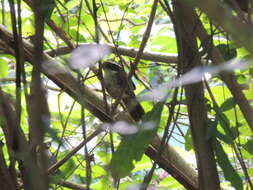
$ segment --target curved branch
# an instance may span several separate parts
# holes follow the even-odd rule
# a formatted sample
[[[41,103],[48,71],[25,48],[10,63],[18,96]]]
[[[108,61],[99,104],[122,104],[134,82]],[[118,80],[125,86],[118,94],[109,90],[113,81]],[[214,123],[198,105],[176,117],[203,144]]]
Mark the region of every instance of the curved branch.
[[[144,51],[141,56],[141,59],[156,62],[161,62],[171,64],[176,64],[177,62],[177,54],[161,53],[146,51]],[[138,49],[125,46],[116,47],[112,44],[105,44],[108,45],[110,48],[112,53],[116,53],[114,54],[118,53],[121,55],[130,57],[135,58],[138,52]],[[64,55],[72,52],[73,49],[65,46],[57,49],[46,51],[44,52],[52,57],[53,57],[61,55]],[[81,46],[82,45],[86,45],[86,43],[83,43],[79,45]],[[116,52],[116,48],[117,48],[117,52]]]
[[[110,116],[106,114],[106,109],[103,102],[102,97],[99,96],[93,91],[88,87],[84,85],[80,86],[78,82],[67,69],[62,65],[58,63],[53,61],[47,54],[44,54],[44,60],[49,61],[43,65],[42,72],[55,83],[69,94],[73,98],[81,104],[85,106],[94,116],[98,117],[101,121],[106,122],[114,121]],[[154,154],[151,152],[156,151],[156,147],[159,147],[161,142],[158,136],[157,136],[148,148],[146,153],[151,159],[156,161],[162,168],[173,176],[183,185],[189,189],[193,190],[197,190],[197,177],[195,170],[185,162],[183,158],[176,155],[180,155],[176,151],[169,146],[165,149],[168,149],[162,154],[163,160],[157,158],[157,153]],[[13,36],[4,26],[0,25],[0,39],[4,40],[8,46],[13,47]],[[31,60],[31,56],[33,51],[33,47],[31,44],[24,40],[24,50],[27,61]],[[127,118],[127,115],[123,113],[123,117]],[[178,159],[174,158],[178,157]]]

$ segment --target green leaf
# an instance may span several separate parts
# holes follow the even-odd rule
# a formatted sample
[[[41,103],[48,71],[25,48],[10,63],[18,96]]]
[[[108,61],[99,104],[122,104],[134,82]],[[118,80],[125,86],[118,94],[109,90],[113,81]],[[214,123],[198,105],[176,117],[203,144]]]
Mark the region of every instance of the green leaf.
[[[60,171],[58,175],[59,178],[66,178],[66,177],[71,175],[76,169],[77,168],[77,164],[75,162],[73,158],[72,158],[68,160],[65,164],[60,167]]]
[[[206,133],[207,140],[213,139],[212,138],[212,137],[216,137],[217,133],[217,124],[218,124],[217,120],[213,120],[215,121],[209,119],[207,123],[207,135]]]
[[[92,177],[95,178],[96,178],[107,175],[107,174],[106,170],[100,165],[96,164],[92,166]]]
[[[217,131],[216,136],[217,138],[228,144],[231,144],[232,143],[232,139],[229,137],[227,136],[229,135],[225,135]]]
[[[229,159],[222,146],[219,142],[218,140],[214,140],[213,143],[217,161],[222,170],[224,174],[225,179],[229,181],[233,187],[237,190],[243,190],[243,185],[242,180],[239,175],[233,167],[230,162]]]
[[[192,142],[191,131],[189,127],[188,129],[185,136],[185,149],[188,151],[192,150],[193,146]]]
[[[146,149],[154,137],[157,131],[157,126],[159,125],[164,102],[160,102],[155,105],[151,111],[144,115],[143,121],[139,128],[139,130],[136,134],[132,135],[123,136],[123,137],[116,151],[113,155],[111,160],[110,167],[112,174],[115,178],[121,178],[126,176],[130,174],[130,173],[134,168],[134,161],[140,161]],[[153,128],[149,129],[151,124]]]
[[[180,183],[175,180],[172,176],[169,176],[161,180],[161,183],[160,181],[159,185],[161,188],[159,189],[174,189],[181,190],[180,186],[181,187],[182,187]]]
[[[218,121],[217,120],[211,121],[213,120],[208,120],[207,127],[208,125],[207,132],[207,140],[209,140],[213,138],[214,137],[216,137],[224,142],[228,144],[231,144],[233,141],[234,140],[232,139],[235,138],[239,135],[236,129],[234,128],[230,128],[229,130],[229,134],[223,134],[217,130]],[[233,137],[232,138],[230,134],[232,134]]]
[[[8,65],[7,61],[1,58],[0,61],[0,77],[3,78],[7,77],[8,75]]]
[[[246,144],[243,145],[243,148],[248,152],[253,155],[253,138],[252,138],[248,140]]]
[[[135,167],[133,171],[131,171],[135,173],[136,172],[145,170],[146,168],[150,168],[152,167],[152,163],[150,162],[150,158],[145,155],[143,155],[140,161],[137,161],[139,162],[135,164]]]
[[[231,109],[235,107],[236,104],[233,98],[232,97],[227,99],[226,100],[226,101],[222,103],[222,105],[220,107],[220,111],[223,112],[224,112]]]
[[[228,144],[231,144],[233,141],[233,138],[236,138],[239,135],[236,129],[234,128],[229,128],[227,131],[228,134],[223,134],[217,130],[218,121],[215,119],[214,121],[210,120],[208,120],[207,127],[208,125],[207,132],[207,139],[209,140],[213,138],[211,137],[216,137],[223,141],[224,142]],[[223,126],[224,128],[228,128],[227,126]],[[224,120],[223,123],[223,125],[225,125],[227,124],[224,124]],[[231,135],[231,133],[233,137],[232,139]],[[229,126],[229,123],[228,124]]]
[[[215,119],[218,120],[221,126],[225,132],[225,135],[221,134],[222,133],[217,133],[217,137],[218,137],[225,142],[229,144],[231,144],[234,138],[235,140],[236,136],[233,132],[230,127],[230,123],[228,119],[225,114],[221,113],[219,113],[217,114]]]

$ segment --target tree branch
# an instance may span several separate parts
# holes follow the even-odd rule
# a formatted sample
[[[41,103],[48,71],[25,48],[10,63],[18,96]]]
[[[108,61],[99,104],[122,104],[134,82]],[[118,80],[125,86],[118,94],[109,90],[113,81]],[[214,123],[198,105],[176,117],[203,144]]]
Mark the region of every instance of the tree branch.
[[[176,64],[177,62],[177,56],[176,54],[162,53],[152,52],[148,51],[144,51],[141,56],[141,59],[156,62],[161,62],[171,64]],[[121,55],[130,57],[135,58],[138,52],[138,49],[125,46],[116,47],[112,44],[105,44],[109,46],[113,54],[114,53],[118,53]],[[45,53],[53,57],[70,53],[74,50],[73,49],[65,46],[66,47],[60,47],[57,49],[45,51]],[[79,45],[85,45],[85,43],[83,43]]]
[[[78,82],[71,74],[67,68],[62,65],[58,63],[53,61],[47,54],[44,54],[44,60],[49,62],[43,62],[42,72],[49,78],[66,92],[74,99],[90,111],[94,116],[99,118],[102,122],[112,122],[113,118],[106,114],[106,109],[103,102],[102,98],[99,96],[87,86],[85,85],[80,86]],[[162,162],[164,163],[160,163],[160,160],[156,160],[157,158],[156,154],[147,154],[150,158],[156,161],[159,165],[163,166],[163,169],[174,176],[180,183],[186,187],[192,186],[192,190],[197,189],[196,180],[197,182],[196,175],[192,175],[192,173],[196,173],[184,160],[183,158],[179,159],[183,162],[170,163],[175,160],[172,158],[177,154],[175,150],[167,147],[169,153],[163,153],[161,157],[168,158]],[[12,47],[14,42],[12,35],[7,29],[0,25],[0,39],[4,39],[5,43]],[[24,40],[24,45],[26,58],[28,61],[31,60],[31,56],[33,53],[33,46],[28,42]],[[153,145],[148,148],[148,150],[154,149],[151,147],[157,147],[160,143],[159,137],[155,137],[157,138],[151,144]],[[186,177],[178,173],[180,171],[188,176]],[[128,118],[127,114],[122,113],[124,118]],[[170,167],[173,163],[173,168]],[[181,163],[184,162],[184,164]]]

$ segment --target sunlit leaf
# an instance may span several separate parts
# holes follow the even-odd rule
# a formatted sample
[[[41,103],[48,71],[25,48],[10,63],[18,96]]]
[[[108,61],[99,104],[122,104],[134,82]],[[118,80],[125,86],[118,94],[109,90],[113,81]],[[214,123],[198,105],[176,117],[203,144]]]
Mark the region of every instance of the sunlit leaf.
[[[215,140],[213,141],[214,149],[214,153],[215,151],[217,161],[222,170],[224,174],[225,179],[229,181],[230,181],[231,185],[237,190],[243,190],[243,185],[242,180],[235,169],[233,167],[230,162],[228,157],[223,148],[219,142],[220,141]]]
[[[216,114],[216,120],[219,121],[219,122],[221,126],[225,132],[225,135],[221,135],[221,133],[217,133],[217,137],[220,137],[223,141],[224,139],[224,142],[231,144],[234,138],[235,140],[236,136],[231,129],[230,123],[228,119],[225,114],[221,113],[217,113],[219,114]]]
[[[248,140],[246,144],[243,145],[244,149],[249,152],[249,153],[253,155],[253,138],[252,138]]]
[[[192,150],[193,146],[192,142],[192,138],[190,129],[189,127],[185,136],[185,149],[188,151]]]
[[[144,153],[146,149],[156,134],[157,128],[160,122],[161,113],[163,108],[163,103],[157,103],[153,108],[151,111],[144,115],[143,121],[139,128],[139,132],[133,135],[131,135],[123,136],[121,142],[116,151],[113,155],[110,165],[110,168],[113,176],[117,178],[121,178],[126,176],[130,174],[131,170],[135,169],[134,168],[134,161],[139,161]]]
[[[1,58],[0,59],[0,77],[3,78],[8,76],[8,62],[5,60]]]
[[[236,103],[235,104],[234,98],[231,97],[231,98],[226,99],[225,103],[224,101],[223,103],[220,107],[220,111],[223,112],[224,112],[231,109],[235,107]]]
[[[207,133],[206,135],[208,140],[214,137],[216,137],[217,133],[217,124],[218,124],[217,120],[213,120],[215,121],[209,119],[207,123]]]

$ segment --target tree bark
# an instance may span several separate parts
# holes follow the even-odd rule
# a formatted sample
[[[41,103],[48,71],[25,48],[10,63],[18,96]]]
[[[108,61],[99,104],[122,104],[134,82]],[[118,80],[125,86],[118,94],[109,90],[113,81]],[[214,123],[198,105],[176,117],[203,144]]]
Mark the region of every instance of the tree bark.
[[[187,105],[190,123],[191,132],[197,161],[199,189],[212,190],[220,190],[220,184],[214,154],[212,149],[211,142],[206,138],[207,132],[207,111],[204,98],[204,91],[202,81],[197,83],[185,86],[185,92],[187,101]],[[195,27],[191,23],[187,17],[187,13],[186,12],[189,8],[180,1],[173,0],[174,15],[175,21],[174,21],[178,47],[179,57],[178,55],[179,63],[179,67],[183,74],[191,70],[195,67],[201,65],[200,54],[198,51],[197,42],[197,37],[195,33]]]

